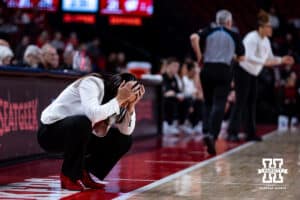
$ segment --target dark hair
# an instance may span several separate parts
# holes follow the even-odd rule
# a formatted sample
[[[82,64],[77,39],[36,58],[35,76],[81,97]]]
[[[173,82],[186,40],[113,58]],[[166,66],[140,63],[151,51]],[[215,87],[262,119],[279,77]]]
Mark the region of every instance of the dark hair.
[[[264,26],[266,24],[270,22],[270,18],[268,13],[266,11],[262,10],[260,10],[257,16],[257,21],[258,27],[260,26]]]
[[[195,63],[193,62],[187,62],[187,71],[189,71],[189,72],[195,68]]]
[[[179,63],[179,60],[177,58],[173,57],[168,57],[170,58],[167,58],[166,64],[169,65],[175,62]]]
[[[92,77],[90,76],[96,77],[103,80],[104,84],[104,96],[102,102],[102,104],[107,103],[107,102],[115,97],[116,97],[118,90],[119,87],[123,81],[127,82],[132,81],[137,81],[137,78],[133,75],[129,73],[116,74],[112,75],[114,74],[96,73],[91,73],[78,79],[78,81],[76,85],[76,88],[80,83],[80,81],[87,77]]]
[[[121,73],[123,74],[107,75],[100,75],[100,79],[101,77],[104,81],[105,89],[103,101],[102,103],[106,103],[107,102],[115,97],[116,97],[118,90],[119,87],[123,81],[127,82],[132,81],[137,81],[137,78],[133,75],[129,73]]]

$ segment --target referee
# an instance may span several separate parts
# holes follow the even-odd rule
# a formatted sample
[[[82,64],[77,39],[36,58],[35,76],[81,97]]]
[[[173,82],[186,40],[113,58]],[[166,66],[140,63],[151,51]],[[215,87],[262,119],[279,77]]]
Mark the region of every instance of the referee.
[[[192,47],[196,55],[198,63],[202,60],[202,51],[203,53],[203,57],[204,67],[200,75],[203,88],[204,100],[204,114],[203,125],[204,141],[207,146],[207,150],[209,154],[216,154],[215,145],[215,141],[217,140],[224,114],[225,105],[230,88],[230,84],[232,80],[232,72],[231,63],[234,58],[243,59],[244,53],[244,47],[238,35],[230,30],[232,26],[232,14],[226,10],[219,10],[216,15],[216,22],[217,26],[213,27],[209,27],[197,33],[192,34],[190,38],[191,40]]]

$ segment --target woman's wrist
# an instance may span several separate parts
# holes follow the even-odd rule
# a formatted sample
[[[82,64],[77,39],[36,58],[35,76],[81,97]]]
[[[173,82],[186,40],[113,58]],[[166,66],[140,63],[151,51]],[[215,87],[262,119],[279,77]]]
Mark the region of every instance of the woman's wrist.
[[[129,105],[128,107],[128,111],[131,116],[134,112],[135,110],[135,109],[134,105]]]
[[[125,101],[119,98],[117,96],[116,99],[120,107],[121,107],[124,102]]]

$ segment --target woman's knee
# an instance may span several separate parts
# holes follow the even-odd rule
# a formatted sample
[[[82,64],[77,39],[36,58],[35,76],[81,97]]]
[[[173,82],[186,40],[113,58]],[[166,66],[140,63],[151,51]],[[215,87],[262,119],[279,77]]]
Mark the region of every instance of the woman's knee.
[[[121,154],[124,154],[129,151],[132,145],[132,136],[130,135],[125,135],[119,132],[118,131],[118,136],[119,150]]]
[[[73,126],[77,128],[76,129],[88,131],[92,131],[92,124],[89,118],[83,115],[81,116],[77,116],[73,117],[73,119],[72,120],[74,125],[76,126]]]
[[[68,138],[71,137],[78,142],[82,142],[87,141],[90,136],[92,132],[92,124],[90,120],[85,116],[75,116],[68,118],[68,132],[67,136]],[[75,139],[76,138],[78,139]]]

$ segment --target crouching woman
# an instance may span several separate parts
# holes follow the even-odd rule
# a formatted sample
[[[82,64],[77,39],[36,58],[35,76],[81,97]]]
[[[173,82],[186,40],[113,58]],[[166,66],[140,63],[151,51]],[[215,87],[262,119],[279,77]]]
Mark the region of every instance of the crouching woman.
[[[96,74],[89,75],[78,80],[69,85],[42,113],[40,126],[38,132],[38,141],[41,147],[46,151],[50,153],[63,153],[63,162],[60,175],[61,187],[70,190],[83,190],[87,188],[101,189],[104,185],[93,180],[92,175],[101,180],[103,180],[113,167],[130,148],[132,143],[132,139],[131,135],[135,127],[135,105],[142,97],[145,91],[144,86],[138,82],[134,76],[127,73],[109,76],[105,76]]]

